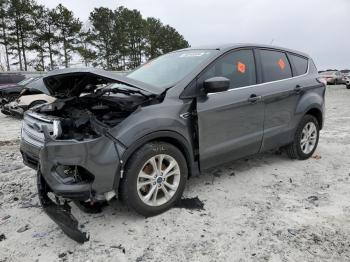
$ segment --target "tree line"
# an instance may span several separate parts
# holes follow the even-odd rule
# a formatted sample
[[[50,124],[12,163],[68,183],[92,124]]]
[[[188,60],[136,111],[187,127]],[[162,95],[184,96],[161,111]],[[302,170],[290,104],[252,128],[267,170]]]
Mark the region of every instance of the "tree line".
[[[5,66],[8,71],[15,67],[22,70],[34,69],[40,71],[52,70],[61,66],[69,67],[72,61],[78,58],[86,66],[100,67],[109,70],[129,70],[138,66],[143,62],[168,52],[179,49],[189,47],[188,43],[180,33],[171,26],[163,24],[158,18],[143,18],[138,10],[131,10],[122,6],[113,10],[103,7],[96,8],[90,13],[89,20],[84,24],[71,11],[60,3],[56,8],[50,9],[38,4],[33,0],[0,0],[0,43],[3,47]]]

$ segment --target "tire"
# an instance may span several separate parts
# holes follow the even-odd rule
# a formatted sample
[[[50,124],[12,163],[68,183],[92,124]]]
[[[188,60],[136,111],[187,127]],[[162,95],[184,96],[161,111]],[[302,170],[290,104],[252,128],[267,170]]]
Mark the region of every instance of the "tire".
[[[350,85],[347,85],[346,88],[349,89],[350,89]]]
[[[157,215],[166,211],[172,207],[181,197],[185,186],[188,174],[188,170],[186,160],[181,152],[178,148],[171,144],[163,142],[152,142],[144,145],[135,152],[127,163],[124,174],[125,175],[120,184],[120,198],[128,207],[134,210],[141,215],[148,217]],[[158,167],[158,163],[162,163],[160,172]],[[168,185],[173,186],[172,190]],[[169,194],[165,194],[165,189]],[[171,163],[174,167],[170,167]],[[169,172],[167,173],[167,167]]]
[[[303,160],[310,158],[316,149],[318,144],[319,136],[319,124],[317,120],[314,116],[310,115],[305,115],[300,122],[295,133],[293,143],[292,143],[286,147],[286,151],[288,156],[292,159],[296,159]],[[302,147],[302,139],[305,139],[305,135],[303,132],[307,126],[310,127],[315,127],[315,131],[313,133],[317,137],[315,137],[311,135],[310,138],[310,142],[306,138],[307,142]],[[312,143],[312,149],[310,143],[311,143]],[[307,148],[308,146],[308,150],[306,150]],[[309,145],[306,144],[309,143]]]

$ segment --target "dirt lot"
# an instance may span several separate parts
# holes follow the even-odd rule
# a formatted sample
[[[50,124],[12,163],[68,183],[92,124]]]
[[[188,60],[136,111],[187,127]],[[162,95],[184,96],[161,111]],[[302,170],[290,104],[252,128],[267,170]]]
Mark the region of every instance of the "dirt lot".
[[[21,122],[0,115],[0,261],[200,261],[350,261],[350,91],[343,86],[329,86],[327,93],[327,118],[325,127],[322,132],[318,149],[314,157],[306,161],[292,161],[285,156],[274,152],[259,155],[238,161],[189,180],[184,195],[188,197],[198,197],[204,204],[204,210],[193,210],[182,208],[175,208],[159,216],[145,219],[128,210],[116,200],[101,213],[92,215],[83,213],[75,207],[73,212],[86,230],[91,233],[91,240],[83,245],[78,244],[66,237],[62,232],[43,212],[38,205],[35,182],[35,172],[24,166],[18,150],[19,144],[18,139]]]

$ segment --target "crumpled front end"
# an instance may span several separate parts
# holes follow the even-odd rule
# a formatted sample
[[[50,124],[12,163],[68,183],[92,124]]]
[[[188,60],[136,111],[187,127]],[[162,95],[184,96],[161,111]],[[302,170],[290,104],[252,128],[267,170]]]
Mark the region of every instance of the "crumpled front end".
[[[39,199],[43,209],[48,216],[61,228],[64,233],[72,239],[79,243],[83,243],[89,240],[89,235],[85,232],[80,231],[78,222],[75,217],[71,213],[71,208],[66,201],[62,204],[54,202],[48,195],[52,191],[44,179],[40,171],[38,171],[37,178],[37,182]]]
[[[54,193],[59,197],[82,201],[102,201],[108,199],[114,191],[114,181],[117,176],[117,172],[120,164],[116,145],[108,137],[102,136],[99,138],[88,141],[57,141],[53,140],[46,142],[40,151],[39,164],[41,174]]]
[[[119,181],[119,175],[120,162],[119,155],[123,152],[124,148],[116,143],[113,137],[109,136],[108,131],[96,138],[86,139],[81,141],[75,140],[56,140],[53,136],[54,131],[52,120],[38,117],[34,115],[26,114],[22,126],[22,136],[20,149],[22,154],[24,163],[38,172],[38,192],[40,201],[43,209],[52,220],[71,238],[80,243],[86,242],[89,238],[87,234],[79,230],[78,222],[71,213],[70,202],[75,202],[80,209],[85,208],[85,212],[99,207],[101,203],[115,196],[115,186]]]

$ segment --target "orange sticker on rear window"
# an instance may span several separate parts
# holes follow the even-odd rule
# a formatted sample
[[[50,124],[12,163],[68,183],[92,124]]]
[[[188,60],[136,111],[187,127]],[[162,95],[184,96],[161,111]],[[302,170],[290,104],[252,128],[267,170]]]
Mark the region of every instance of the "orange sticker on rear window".
[[[284,59],[279,59],[278,63],[279,67],[283,70],[285,67],[286,66],[284,61],[282,60]]]
[[[246,65],[244,63],[240,62],[238,62],[237,65],[237,71],[243,74],[244,72],[245,74],[246,69]]]

